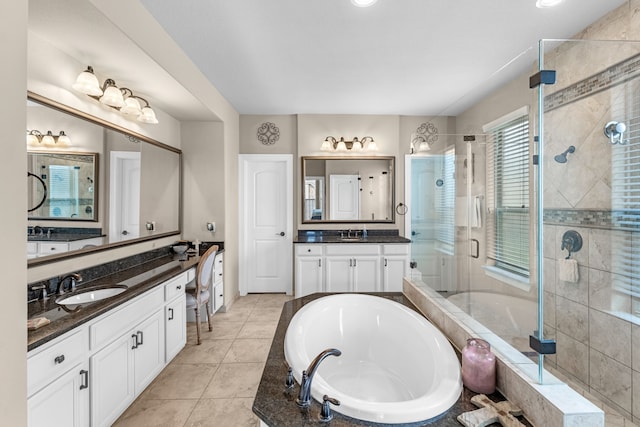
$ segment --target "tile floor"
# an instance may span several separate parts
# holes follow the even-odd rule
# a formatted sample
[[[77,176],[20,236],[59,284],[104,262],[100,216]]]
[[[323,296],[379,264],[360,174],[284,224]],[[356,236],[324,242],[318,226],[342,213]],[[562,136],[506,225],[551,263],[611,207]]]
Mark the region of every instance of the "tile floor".
[[[117,421],[113,426],[124,427],[139,427],[150,426],[183,427],[228,426],[241,427],[259,425],[259,421],[251,409],[254,398],[280,315],[283,303],[290,300],[290,296],[279,294],[252,294],[238,299],[227,313],[217,313],[212,317],[213,331],[209,332],[203,323],[202,345],[196,346],[195,324],[189,322],[187,330],[187,345]]]

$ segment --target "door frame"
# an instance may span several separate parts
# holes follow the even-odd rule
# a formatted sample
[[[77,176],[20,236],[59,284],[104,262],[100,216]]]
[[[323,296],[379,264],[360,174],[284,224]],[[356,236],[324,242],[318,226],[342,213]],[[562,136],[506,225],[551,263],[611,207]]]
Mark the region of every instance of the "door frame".
[[[238,154],[239,164],[239,196],[238,200],[240,217],[238,234],[239,238],[239,292],[241,296],[246,296],[248,292],[248,278],[246,273],[246,269],[242,268],[243,263],[248,261],[249,254],[248,249],[250,245],[244,224],[248,222],[247,213],[245,206],[245,176],[246,166],[249,162],[260,161],[283,162],[286,164],[286,193],[288,196],[286,202],[286,240],[293,250],[293,198],[294,194],[293,173],[293,154]],[[289,261],[292,287],[287,294],[293,293],[293,257],[291,256]]]

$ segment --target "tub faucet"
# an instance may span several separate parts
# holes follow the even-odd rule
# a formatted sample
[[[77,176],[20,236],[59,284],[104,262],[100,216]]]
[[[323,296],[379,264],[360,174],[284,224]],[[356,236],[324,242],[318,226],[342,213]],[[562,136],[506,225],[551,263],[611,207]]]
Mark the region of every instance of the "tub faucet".
[[[331,348],[323,351],[317,356],[316,356],[307,369],[302,372],[302,376],[300,389],[298,398],[296,400],[297,405],[302,408],[306,408],[310,406],[311,400],[311,385],[313,377],[320,363],[328,356],[341,356],[341,350]]]
[[[82,276],[76,273],[72,273],[64,276],[59,280],[57,285],[56,294],[61,295],[64,293],[64,283],[66,280],[70,280],[69,291],[74,291],[76,287],[76,282],[82,281]]]

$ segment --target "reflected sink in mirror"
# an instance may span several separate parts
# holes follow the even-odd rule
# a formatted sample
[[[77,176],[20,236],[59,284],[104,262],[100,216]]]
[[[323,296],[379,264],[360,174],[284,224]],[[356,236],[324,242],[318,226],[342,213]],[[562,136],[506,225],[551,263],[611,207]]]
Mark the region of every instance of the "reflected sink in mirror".
[[[77,291],[70,294],[63,295],[56,299],[56,303],[63,306],[73,306],[97,302],[120,294],[129,289],[125,286],[112,286],[110,287]]]

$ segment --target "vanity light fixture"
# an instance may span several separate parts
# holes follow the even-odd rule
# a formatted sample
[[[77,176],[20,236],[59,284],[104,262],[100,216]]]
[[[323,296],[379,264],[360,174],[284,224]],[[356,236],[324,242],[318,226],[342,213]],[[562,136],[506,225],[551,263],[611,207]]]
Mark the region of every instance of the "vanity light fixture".
[[[537,0],[536,3],[536,7],[539,8],[548,8],[556,6],[562,2],[564,0]]]
[[[39,131],[34,129],[35,130],[27,130],[27,134],[26,139],[27,145],[31,146],[35,146],[42,145],[49,147],[65,147],[70,145],[71,141],[68,135],[64,131],[60,131],[59,134],[55,135],[50,130],[45,134]]]
[[[321,151],[336,152],[354,152],[373,151],[377,151],[378,149],[377,145],[372,137],[366,136],[361,139],[355,137],[350,141],[345,140],[343,136],[338,140],[331,136],[327,136],[323,142],[321,147]]]
[[[80,73],[72,87],[76,90],[89,96],[108,106],[118,110],[124,115],[132,117],[141,122],[152,124],[157,124],[158,122],[155,112],[150,106],[147,100],[134,94],[132,90],[128,88],[118,88],[115,81],[111,78],[107,78],[101,87],[92,67],[88,66],[87,70]],[[144,101],[144,106],[141,106],[140,101]]]

